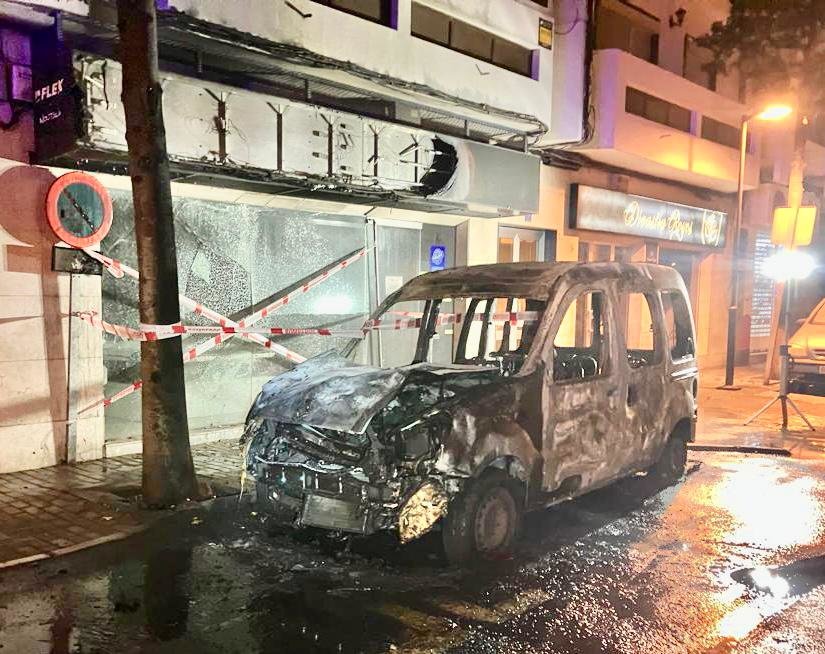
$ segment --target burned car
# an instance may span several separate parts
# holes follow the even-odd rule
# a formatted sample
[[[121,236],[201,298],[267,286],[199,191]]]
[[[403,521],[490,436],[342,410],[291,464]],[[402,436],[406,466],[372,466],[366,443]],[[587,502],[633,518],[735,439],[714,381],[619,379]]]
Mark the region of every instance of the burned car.
[[[266,383],[249,413],[244,435],[247,468],[256,481],[258,501],[280,519],[292,525],[359,534],[394,529],[404,543],[440,526],[448,559],[459,564],[509,551],[516,541],[523,513],[569,499],[643,470],[665,482],[681,477],[686,461],[686,443],[695,437],[697,374],[692,317],[684,283],[675,270],[650,264],[537,264],[517,263],[458,268],[417,276],[388,298],[366,325],[368,336],[344,349],[315,357]]]

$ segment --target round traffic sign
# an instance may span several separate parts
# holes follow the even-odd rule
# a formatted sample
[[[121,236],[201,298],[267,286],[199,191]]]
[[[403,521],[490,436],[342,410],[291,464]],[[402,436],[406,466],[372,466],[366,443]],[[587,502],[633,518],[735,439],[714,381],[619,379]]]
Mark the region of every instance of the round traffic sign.
[[[82,172],[73,172],[63,175],[55,180],[48,192],[46,202],[46,214],[49,225],[59,239],[76,248],[90,247],[100,242],[111,229],[113,212],[112,201],[106,188],[93,176]]]

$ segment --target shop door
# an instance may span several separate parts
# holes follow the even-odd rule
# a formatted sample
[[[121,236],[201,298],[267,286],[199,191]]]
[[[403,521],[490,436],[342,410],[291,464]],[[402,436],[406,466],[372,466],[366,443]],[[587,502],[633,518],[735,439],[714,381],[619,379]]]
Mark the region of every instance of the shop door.
[[[442,264],[446,268],[454,266],[455,238],[455,227],[398,221],[387,221],[370,224],[370,229],[374,229],[375,247],[375,264],[370,272],[372,295],[376,298],[373,308],[382,302],[404,284],[420,274],[430,272],[434,265],[431,261],[431,246],[437,245],[446,247],[446,258]],[[405,333],[388,330],[376,333],[376,338],[371,341],[372,364],[387,367],[408,365],[412,362],[415,352],[415,340]],[[452,349],[452,340],[435,336],[431,346],[431,359],[439,361],[449,360]],[[423,310],[423,302],[409,302],[402,309],[413,314]],[[450,304],[442,304],[442,311],[451,311]]]
[[[675,269],[679,272],[683,279],[687,288],[689,297],[693,298],[692,286],[692,282],[695,263],[695,254],[683,250],[659,248],[659,264],[671,267]]]
[[[500,227],[499,234],[498,263],[531,262],[550,262],[555,261],[555,232],[550,231]]]

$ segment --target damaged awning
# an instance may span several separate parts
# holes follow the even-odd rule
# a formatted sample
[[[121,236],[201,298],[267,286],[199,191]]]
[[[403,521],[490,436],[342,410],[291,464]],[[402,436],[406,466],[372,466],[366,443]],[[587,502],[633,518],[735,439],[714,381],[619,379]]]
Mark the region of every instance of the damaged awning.
[[[359,204],[488,217],[533,213],[537,212],[540,159],[523,151],[529,134],[514,131],[520,118],[508,114],[501,117],[502,125],[464,119],[461,138],[450,135],[457,117],[439,111],[446,99],[357,77],[361,87],[345,87],[332,79],[355,72],[321,66],[313,67],[290,47],[263,41],[272,52],[266,51],[261,43],[232,43],[227,28],[204,24],[176,13],[162,19],[161,40],[166,45],[165,68],[180,71],[163,73],[164,107],[168,149],[174,179],[183,182]],[[119,62],[105,53],[112,27],[100,22],[89,25],[67,19],[61,48],[41,42],[35,50],[36,85],[59,90],[35,105],[38,163],[126,174],[127,153]],[[419,127],[400,122],[393,95],[430,101],[433,106],[417,110]],[[53,66],[54,53],[63,51],[66,62]],[[484,113],[478,108],[467,108],[469,117]],[[195,61],[195,70],[187,70],[182,60]],[[471,139],[485,129],[484,143]],[[293,54],[285,59],[284,48]],[[489,109],[488,117],[500,114]]]

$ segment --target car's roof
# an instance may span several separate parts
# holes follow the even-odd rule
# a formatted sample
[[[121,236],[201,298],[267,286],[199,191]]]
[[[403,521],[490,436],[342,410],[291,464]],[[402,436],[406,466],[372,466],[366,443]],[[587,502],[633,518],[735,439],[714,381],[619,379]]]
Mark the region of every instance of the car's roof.
[[[394,301],[417,300],[438,297],[462,297],[477,296],[500,297],[522,297],[547,300],[556,281],[566,275],[571,283],[587,283],[606,279],[645,280],[660,288],[682,288],[681,277],[675,269],[661,265],[638,263],[564,263],[503,263],[460,267],[424,274],[412,279],[399,292]]]

